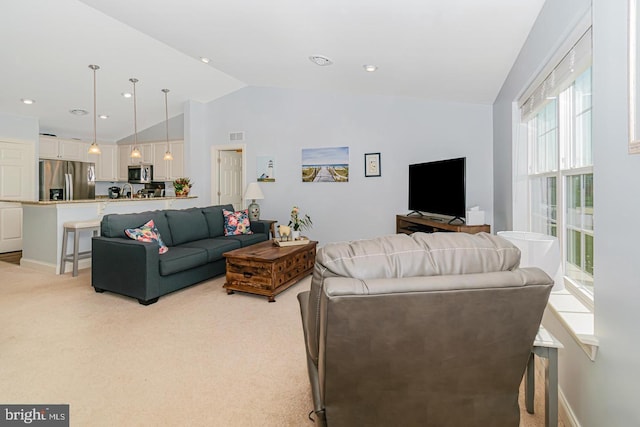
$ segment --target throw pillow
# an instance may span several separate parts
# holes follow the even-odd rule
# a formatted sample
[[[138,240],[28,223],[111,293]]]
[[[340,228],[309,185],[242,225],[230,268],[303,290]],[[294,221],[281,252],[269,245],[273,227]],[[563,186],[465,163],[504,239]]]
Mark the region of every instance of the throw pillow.
[[[155,225],[153,220],[149,220],[148,222],[138,228],[130,229],[125,229],[125,234],[132,239],[145,242],[157,242],[159,245],[159,254],[165,254],[169,249],[166,245],[162,240],[160,234]]]
[[[223,213],[225,221],[224,228],[225,236],[233,235],[254,234],[250,229],[250,222],[248,216],[248,209],[243,210],[234,212],[223,209]]]

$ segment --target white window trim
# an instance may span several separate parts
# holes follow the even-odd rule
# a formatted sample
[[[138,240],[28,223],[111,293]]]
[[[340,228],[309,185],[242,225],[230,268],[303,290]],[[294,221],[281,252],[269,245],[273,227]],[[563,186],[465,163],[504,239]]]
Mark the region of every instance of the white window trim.
[[[595,361],[599,345],[599,341],[595,333],[595,318],[593,306],[589,307],[578,297],[579,293],[576,293],[571,289],[567,279],[565,277],[565,290],[551,293],[548,304],[553,314],[558,318],[560,322],[592,361]]]
[[[512,169],[513,173],[512,180],[512,214],[514,230],[527,229],[529,218],[528,166],[526,156],[528,148],[525,143],[523,154],[522,138],[526,139],[526,125],[521,124],[521,113],[517,99],[522,99],[530,94],[531,89],[540,84],[556,64],[592,23],[590,7],[573,30],[568,33],[566,39],[559,44],[543,66],[536,70],[528,84],[512,105],[512,121],[513,125],[512,136],[513,146]],[[595,332],[595,316],[594,305],[592,296],[569,279],[565,277],[565,290],[551,293],[548,305],[551,311],[592,361],[596,358],[599,342]]]

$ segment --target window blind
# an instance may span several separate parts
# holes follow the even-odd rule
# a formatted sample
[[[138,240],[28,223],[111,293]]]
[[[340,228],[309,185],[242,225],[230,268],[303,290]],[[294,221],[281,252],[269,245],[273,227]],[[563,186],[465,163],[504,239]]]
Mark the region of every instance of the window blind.
[[[525,95],[520,99],[518,103],[523,121],[527,121],[561,92],[572,84],[575,79],[591,65],[592,59],[592,31],[590,27],[562,58],[559,62],[546,77],[542,81],[525,92]]]

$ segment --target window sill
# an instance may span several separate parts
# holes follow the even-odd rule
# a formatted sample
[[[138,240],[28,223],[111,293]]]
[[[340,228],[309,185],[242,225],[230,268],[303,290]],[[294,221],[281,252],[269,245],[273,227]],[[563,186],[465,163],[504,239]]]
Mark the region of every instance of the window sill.
[[[598,340],[594,333],[594,312],[584,304],[575,296],[567,290],[557,292],[551,293],[548,304],[552,311],[592,361],[594,361],[596,357],[599,344]]]

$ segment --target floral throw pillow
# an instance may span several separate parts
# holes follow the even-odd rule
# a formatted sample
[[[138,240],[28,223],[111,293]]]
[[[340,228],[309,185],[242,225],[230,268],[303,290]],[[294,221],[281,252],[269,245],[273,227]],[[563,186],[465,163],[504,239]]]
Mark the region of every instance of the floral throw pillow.
[[[130,229],[125,229],[125,234],[132,239],[144,242],[157,242],[159,245],[159,253],[162,254],[166,253],[169,249],[166,245],[162,240],[159,232],[155,226],[154,222],[155,221],[151,220],[146,223],[138,228]]]
[[[248,216],[248,209],[243,210],[234,212],[223,209],[223,213],[225,221],[224,232],[225,230],[225,236],[233,235],[254,234],[250,229],[250,222]]]

